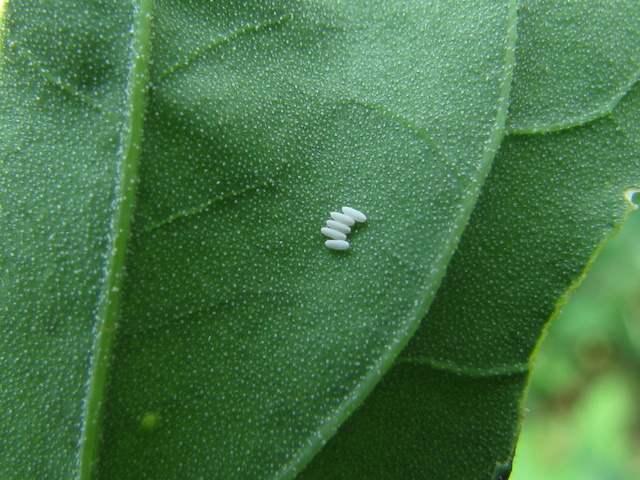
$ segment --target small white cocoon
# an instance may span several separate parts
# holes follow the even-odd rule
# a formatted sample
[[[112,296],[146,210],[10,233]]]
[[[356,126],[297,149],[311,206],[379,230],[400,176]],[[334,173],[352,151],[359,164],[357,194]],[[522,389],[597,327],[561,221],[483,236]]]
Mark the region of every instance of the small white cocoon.
[[[350,217],[357,222],[366,222],[367,218],[363,213],[357,210],[347,206],[343,206],[342,210],[344,214]]]
[[[331,228],[325,227],[321,229],[321,231],[324,235],[330,238],[337,240],[346,240],[347,236],[343,233],[333,229]]]
[[[347,234],[351,232],[351,228],[348,226],[342,223],[338,222],[334,220],[328,220],[327,222],[327,226],[332,229]]]
[[[346,250],[348,249],[350,245],[347,241],[343,240],[326,240],[325,245],[329,248],[335,250]]]
[[[330,215],[334,220],[344,224],[345,225],[349,226],[353,226],[355,224],[355,220],[351,217],[347,215],[337,212],[331,212]]]

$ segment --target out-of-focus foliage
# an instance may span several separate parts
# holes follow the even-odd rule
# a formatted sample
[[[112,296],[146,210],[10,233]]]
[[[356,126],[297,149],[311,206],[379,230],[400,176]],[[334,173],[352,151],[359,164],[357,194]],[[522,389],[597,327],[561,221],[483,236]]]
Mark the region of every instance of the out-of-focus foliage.
[[[580,289],[574,294],[560,316],[551,327],[538,353],[527,402],[527,411],[514,464],[511,480],[535,480],[551,478],[558,480],[630,480],[640,478],[640,253],[637,247],[640,234],[640,213],[630,215],[621,233],[604,247]]]

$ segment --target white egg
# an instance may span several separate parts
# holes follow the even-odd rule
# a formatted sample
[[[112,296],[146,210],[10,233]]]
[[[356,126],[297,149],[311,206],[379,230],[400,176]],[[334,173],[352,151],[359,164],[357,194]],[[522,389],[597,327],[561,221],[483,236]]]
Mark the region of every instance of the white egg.
[[[342,213],[336,212],[331,212],[330,215],[334,220],[344,224],[348,226],[352,226],[355,224],[355,220],[351,217]]]
[[[347,206],[343,206],[342,209],[343,213],[348,216],[352,218],[354,221],[359,222],[366,222],[367,218],[363,213],[357,210]]]
[[[346,238],[346,234],[331,228],[325,227],[321,229],[321,231],[324,235],[330,238],[337,240],[346,240],[347,236]]]
[[[326,240],[325,245],[329,248],[335,250],[347,250],[350,246],[350,245],[347,241],[343,240]]]
[[[327,226],[332,229],[336,230],[345,234],[347,234],[351,232],[351,228],[348,226],[342,223],[338,222],[334,220],[328,220],[327,222]]]

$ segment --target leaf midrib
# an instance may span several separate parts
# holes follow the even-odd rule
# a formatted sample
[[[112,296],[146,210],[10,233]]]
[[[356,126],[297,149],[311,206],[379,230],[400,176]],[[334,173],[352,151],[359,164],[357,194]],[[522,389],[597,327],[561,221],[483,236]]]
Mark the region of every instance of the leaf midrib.
[[[138,165],[141,148],[145,103],[147,94],[151,30],[152,0],[139,0],[134,5],[132,36],[130,52],[131,62],[129,73],[127,99],[128,116],[121,135],[115,192],[115,199],[109,239],[104,281],[102,286],[95,325],[95,340],[91,357],[90,372],[83,415],[83,420],[78,459],[78,479],[87,480],[92,478],[98,443],[103,400],[117,317],[120,302],[122,277],[131,223]]]

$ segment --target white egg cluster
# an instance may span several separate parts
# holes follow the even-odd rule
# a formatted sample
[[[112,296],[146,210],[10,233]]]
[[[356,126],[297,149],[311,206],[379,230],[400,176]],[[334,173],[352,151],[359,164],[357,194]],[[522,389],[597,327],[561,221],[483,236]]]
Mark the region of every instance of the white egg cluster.
[[[367,219],[363,213],[355,209],[346,206],[341,209],[343,213],[335,212],[329,213],[332,219],[327,221],[327,227],[322,228],[321,232],[331,239],[324,242],[327,247],[334,250],[347,250],[350,246],[348,241],[346,235],[351,232],[351,227],[357,222],[365,222]]]

